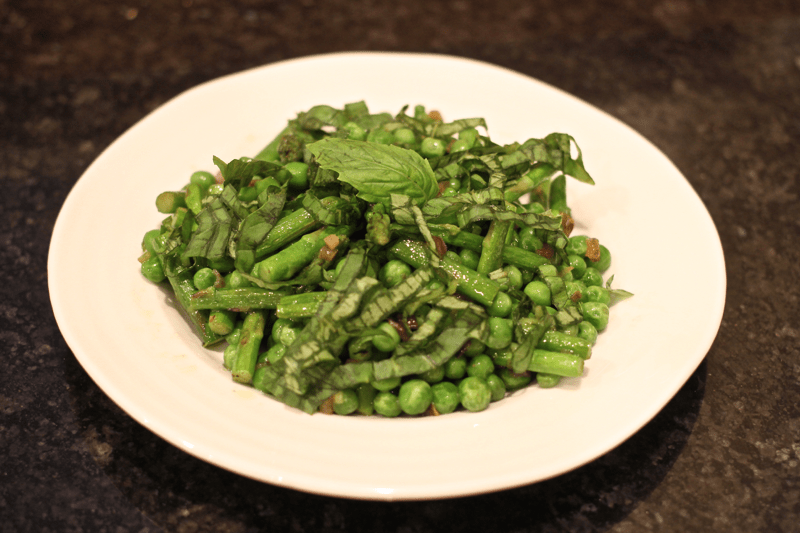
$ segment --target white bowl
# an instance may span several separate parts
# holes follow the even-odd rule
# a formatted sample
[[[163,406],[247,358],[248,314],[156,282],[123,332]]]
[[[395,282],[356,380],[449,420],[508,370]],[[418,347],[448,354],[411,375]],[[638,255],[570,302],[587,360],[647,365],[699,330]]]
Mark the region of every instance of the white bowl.
[[[434,55],[370,53],[343,53],[284,61],[214,80],[183,93],[151,113],[109,146],[87,170],[68,196],[54,228],[48,265],[51,302],[64,338],[90,376],[130,416],[177,447],[208,462],[264,482],[315,493],[363,499],[395,500],[452,497],[509,488],[556,476],[595,459],[627,439],[662,409],[702,361],[719,329],[726,291],[725,265],[717,231],[705,207],[685,178],[659,150],[626,125],[580,100],[532,78],[496,66],[465,59]],[[221,351],[204,349],[165,291],[141,277],[138,260],[142,236],[161,222],[153,201],[160,191],[182,187],[194,170],[213,170],[212,155],[226,160],[257,153],[296,113],[322,103],[337,106],[364,99],[372,111],[397,112],[404,104],[440,110],[446,119],[485,117],[493,141],[506,143],[563,131],[576,137],[595,187],[569,180],[569,202],[577,222],[576,232],[598,237],[612,252],[614,285],[636,295],[613,307],[608,328],[600,336],[582,379],[565,379],[554,389],[527,388],[479,413],[460,412],[438,417],[395,419],[309,415],[279,403],[246,386],[235,384],[221,364]]]

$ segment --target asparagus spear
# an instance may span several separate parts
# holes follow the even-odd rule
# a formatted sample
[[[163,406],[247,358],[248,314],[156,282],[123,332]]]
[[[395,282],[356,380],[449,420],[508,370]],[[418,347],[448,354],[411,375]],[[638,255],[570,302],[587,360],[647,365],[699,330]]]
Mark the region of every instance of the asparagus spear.
[[[184,270],[176,274],[168,277],[169,282],[173,289],[181,309],[195,326],[202,339],[203,345],[207,347],[215,344],[225,338],[213,332],[208,326],[208,310],[200,310],[192,306],[192,295],[197,291],[192,281],[193,273],[189,270]]]
[[[501,253],[502,261],[509,264],[528,270],[534,270],[542,265],[548,264],[550,261],[546,258],[538,254],[523,249],[516,246],[504,245]],[[445,231],[438,230],[432,230],[433,233],[440,237],[449,245],[456,246],[478,252],[481,252],[484,245],[484,237],[465,231],[461,231],[455,235],[451,235]]]
[[[483,240],[480,259],[477,270],[480,274],[487,275],[491,272],[502,267],[503,261],[503,252],[509,231],[513,226],[512,220],[493,220],[486,235]]]
[[[272,253],[301,236],[322,226],[322,222],[306,209],[301,207],[279,220],[266,237],[263,242],[258,245],[255,252],[256,261],[262,260]],[[335,210],[347,203],[341,197],[325,197],[320,200],[322,207],[328,210]]]
[[[446,257],[440,260],[440,266],[449,276],[457,282],[457,291],[462,294],[488,307],[492,305],[501,288],[500,284],[477,272],[453,261]],[[431,252],[422,242],[408,240],[401,240],[389,248],[389,254],[403,261],[416,268],[429,265]]]
[[[241,383],[251,383],[255,370],[258,357],[258,353],[261,342],[263,338],[266,320],[264,311],[258,310],[246,313],[239,340],[238,347],[235,360],[233,362],[231,372],[234,380]]]
[[[286,291],[278,291],[253,287],[249,287],[233,289],[217,289],[211,288],[195,292],[191,297],[189,304],[190,309],[194,310],[217,309],[224,309],[245,311],[252,309],[275,309],[282,297],[286,295]]]
[[[325,227],[305,235],[300,240],[257,264],[255,270],[259,278],[268,283],[282,281],[290,278],[319,255],[320,251],[326,244],[325,237],[334,236],[340,236],[345,237],[353,230],[348,227]]]
[[[528,368],[530,371],[569,377],[578,377],[583,374],[584,364],[584,360],[580,357],[576,355],[539,349],[535,349]]]
[[[304,318],[308,318],[314,315],[319,305],[327,297],[327,292],[323,291],[311,292],[285,296],[281,298],[277,306],[276,315],[280,318],[288,318],[293,319]]]

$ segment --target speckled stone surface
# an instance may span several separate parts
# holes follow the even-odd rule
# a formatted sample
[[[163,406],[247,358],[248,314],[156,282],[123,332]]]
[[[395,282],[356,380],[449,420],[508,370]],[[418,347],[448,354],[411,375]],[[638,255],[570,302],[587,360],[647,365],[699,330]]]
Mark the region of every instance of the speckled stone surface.
[[[132,0],[128,2],[0,0],[0,345],[0,532],[431,532],[454,531],[519,532],[800,532],[800,200],[800,4],[790,0],[711,0],[440,2],[409,0],[391,5],[375,1],[280,1]],[[115,138],[158,105],[196,84],[228,73],[287,58],[346,49],[438,52],[485,60],[531,75],[583,98],[640,131],[674,161],[703,199],[719,229],[728,268],[728,300],[717,340],[696,372],[664,410],[625,443],[592,463],[549,481],[503,492],[454,500],[390,503],[351,501],[306,494],[250,481],[185,455],[126,416],[87,376],[63,340],[49,306],[46,264],[50,233],[65,196],[92,160]]]

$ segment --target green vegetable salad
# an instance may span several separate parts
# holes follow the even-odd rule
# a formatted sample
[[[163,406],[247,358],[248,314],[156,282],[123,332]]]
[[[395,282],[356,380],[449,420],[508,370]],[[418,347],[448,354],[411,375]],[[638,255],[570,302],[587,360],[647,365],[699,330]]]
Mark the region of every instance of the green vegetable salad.
[[[449,413],[458,410],[481,411],[511,392],[535,383],[540,387],[555,387],[563,376],[580,377],[599,332],[607,327],[610,306],[631,294],[614,288],[603,277],[611,262],[609,251],[594,238],[570,235],[574,224],[566,199],[566,177],[593,185],[574,139],[562,132],[502,146],[490,141],[486,122],[481,117],[444,122],[438,112],[405,107],[396,115],[371,112],[363,101],[338,109],[322,104],[298,115],[259,155],[226,161],[213,157],[219,173],[195,172],[184,189],[164,192],[156,199],[157,210],[168,215],[159,228],[145,233],[140,261],[143,275],[154,283],[169,283],[181,308],[196,327],[205,347],[225,341],[224,364],[234,379],[304,412],[393,416]]]

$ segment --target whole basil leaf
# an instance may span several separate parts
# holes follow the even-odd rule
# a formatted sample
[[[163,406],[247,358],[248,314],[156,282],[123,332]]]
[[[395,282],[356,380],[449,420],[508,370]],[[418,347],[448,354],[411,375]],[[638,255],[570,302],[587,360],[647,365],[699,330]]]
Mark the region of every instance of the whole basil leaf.
[[[390,195],[401,194],[409,197],[415,205],[421,205],[438,194],[438,185],[434,174],[428,162],[416,152],[391,145],[329,137],[306,146],[316,159],[321,168],[333,170],[339,174],[338,179],[353,186],[358,192],[357,196],[370,203],[382,203],[390,207]]]

